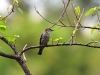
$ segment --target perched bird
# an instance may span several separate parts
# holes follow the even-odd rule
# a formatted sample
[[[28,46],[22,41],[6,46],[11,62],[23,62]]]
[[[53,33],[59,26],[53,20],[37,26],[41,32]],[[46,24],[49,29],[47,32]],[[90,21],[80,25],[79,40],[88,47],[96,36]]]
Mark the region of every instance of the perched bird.
[[[48,42],[50,37],[50,34],[53,30],[51,28],[47,28],[47,30],[46,28],[42,34],[41,33],[40,41],[40,45],[47,45]],[[44,47],[40,47],[39,50],[38,55],[42,55],[42,50],[43,52]]]

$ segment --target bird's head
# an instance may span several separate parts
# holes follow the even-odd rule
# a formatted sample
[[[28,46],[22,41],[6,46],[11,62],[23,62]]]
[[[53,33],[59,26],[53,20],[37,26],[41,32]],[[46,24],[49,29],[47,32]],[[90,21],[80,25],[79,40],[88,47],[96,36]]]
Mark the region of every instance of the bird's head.
[[[48,28],[44,30],[47,32],[50,32],[55,31],[50,28]]]

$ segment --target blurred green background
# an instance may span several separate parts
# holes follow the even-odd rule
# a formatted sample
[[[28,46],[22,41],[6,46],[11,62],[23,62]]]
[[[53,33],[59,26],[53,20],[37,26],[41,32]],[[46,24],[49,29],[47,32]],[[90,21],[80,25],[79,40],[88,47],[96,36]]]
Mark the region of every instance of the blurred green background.
[[[100,49],[89,48],[85,47],[75,46],[67,46],[65,47],[49,47],[44,49],[43,54],[42,56],[38,56],[37,53],[38,53],[38,49],[36,49],[25,52],[27,60],[26,64],[33,75],[100,75]],[[37,9],[44,17],[53,22],[55,22],[59,17],[62,12],[63,8],[63,4],[62,4],[61,0],[19,0],[19,7],[23,10],[24,14],[22,18],[21,14],[17,11],[19,10],[15,9],[15,12],[8,17],[7,20],[7,24],[8,28],[7,30],[9,34],[14,35],[19,35],[20,37],[16,39],[16,45],[18,50],[21,51],[25,44],[28,44],[28,46],[34,46],[39,45],[39,39],[41,34],[44,30],[46,28],[51,26],[52,24],[49,23],[42,19],[35,11],[33,6],[36,6]],[[8,59],[3,57],[0,57],[0,75],[25,75],[18,63],[17,64],[15,60]],[[70,38],[73,31],[73,29],[71,28],[61,28],[57,26],[53,27],[54,32],[51,33],[51,39],[55,39],[60,37],[64,38],[59,42],[64,43],[62,42],[67,42]],[[86,43],[90,41],[91,39],[95,40],[99,40],[99,33],[100,32],[96,31],[91,36],[90,31],[91,30],[83,29],[81,30],[79,30],[77,34],[77,42],[81,42]],[[81,6],[82,9],[84,6],[85,11],[92,7],[98,6],[100,1],[99,0],[95,0],[95,2],[92,0],[75,0],[71,1],[76,5],[74,6]],[[0,12],[1,14],[6,15],[7,13],[7,7],[12,4],[12,0],[0,0]],[[97,19],[98,18],[89,16],[87,17],[83,17],[82,21],[81,21],[83,25],[90,26],[94,25],[94,22],[95,24]],[[0,40],[0,51],[2,51],[8,53],[13,54],[13,52],[5,43]],[[75,17],[70,4],[68,10],[68,14],[72,24]],[[63,22],[67,25],[69,24],[67,19],[68,18],[64,17]],[[51,41],[49,41],[49,44],[51,44]],[[55,44],[58,42],[54,42]],[[66,0],[65,0],[66,2],[68,1]],[[3,1],[4,3],[4,4],[2,3]],[[2,7],[2,11],[1,9]]]

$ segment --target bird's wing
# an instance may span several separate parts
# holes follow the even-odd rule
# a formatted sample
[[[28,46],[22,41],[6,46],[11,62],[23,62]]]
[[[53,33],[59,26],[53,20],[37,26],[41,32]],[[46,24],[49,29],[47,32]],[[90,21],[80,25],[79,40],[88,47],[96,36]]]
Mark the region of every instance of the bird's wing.
[[[41,39],[42,39],[42,35],[41,35],[40,39],[40,43],[39,41],[40,45],[42,44]]]

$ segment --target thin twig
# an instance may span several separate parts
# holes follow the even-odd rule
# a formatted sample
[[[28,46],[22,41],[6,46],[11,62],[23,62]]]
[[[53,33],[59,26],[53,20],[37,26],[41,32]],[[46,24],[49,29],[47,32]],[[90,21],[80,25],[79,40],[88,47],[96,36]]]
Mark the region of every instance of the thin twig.
[[[84,11],[84,7],[82,11],[82,12],[78,20],[76,25],[74,26],[76,26],[75,29],[77,29],[79,23]]]
[[[97,17],[100,24],[100,18],[98,13],[97,12]]]
[[[64,5],[65,5],[65,4],[64,0],[61,0]]]
[[[50,28],[54,27],[64,15],[70,2],[70,0],[68,0],[68,2],[62,13],[58,19]]]
[[[43,19],[52,24],[54,24],[54,23],[48,20],[42,16],[36,8],[34,5],[35,12],[36,11]]]
[[[73,3],[71,3],[72,5],[73,11],[77,21],[78,21],[78,17],[76,13],[74,8]],[[79,21],[79,25],[82,26],[80,22]]]
[[[72,27],[72,25],[68,16],[67,12],[66,10],[66,15],[69,23]]]
[[[0,20],[0,21],[4,20],[14,12],[14,5],[12,5],[12,11],[10,13]]]
[[[72,26],[72,25],[68,16],[67,12],[66,10],[66,14],[65,12],[67,18],[70,25]],[[64,9],[66,5],[64,1],[65,0],[62,0],[62,2],[64,6]]]
[[[52,39],[51,38],[52,44],[53,45],[54,40]]]
[[[59,20],[60,24],[61,23],[65,28],[66,26],[63,22]],[[61,27],[62,27],[62,26],[61,25]]]
[[[77,22],[76,24],[75,22],[75,29],[69,41],[70,42],[71,40],[73,44],[73,38],[78,29],[78,27],[79,23],[84,11],[84,7],[82,11],[82,12]]]
[[[92,27],[82,26],[78,26],[77,28],[89,29],[93,29],[100,30],[100,28],[96,27]],[[59,25],[56,26],[66,27],[69,28],[67,27],[74,28],[77,26],[64,25],[63,26],[59,24]]]
[[[25,63],[27,60],[24,52],[23,55],[23,59]],[[24,45],[23,50],[26,48],[27,44],[25,44],[25,47]]]

